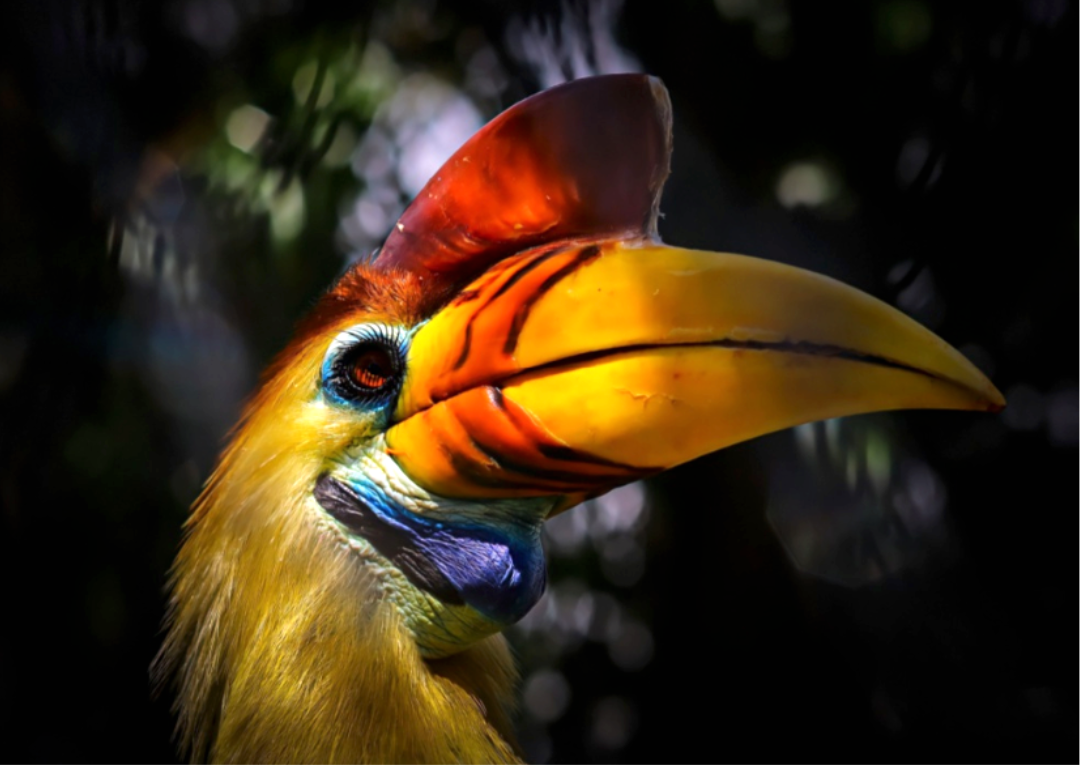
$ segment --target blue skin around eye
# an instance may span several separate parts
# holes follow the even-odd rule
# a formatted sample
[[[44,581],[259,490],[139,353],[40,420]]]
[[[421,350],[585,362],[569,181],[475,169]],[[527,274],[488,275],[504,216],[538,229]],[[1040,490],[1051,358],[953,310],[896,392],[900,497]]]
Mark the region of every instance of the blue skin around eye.
[[[353,488],[367,503],[371,512],[386,526],[396,528],[413,542],[417,550],[433,563],[470,606],[496,622],[508,625],[522,618],[542,596],[546,581],[546,570],[539,525],[532,527],[509,521],[503,527],[472,521],[436,521],[407,510],[387,498],[378,487],[365,479],[351,481]]]

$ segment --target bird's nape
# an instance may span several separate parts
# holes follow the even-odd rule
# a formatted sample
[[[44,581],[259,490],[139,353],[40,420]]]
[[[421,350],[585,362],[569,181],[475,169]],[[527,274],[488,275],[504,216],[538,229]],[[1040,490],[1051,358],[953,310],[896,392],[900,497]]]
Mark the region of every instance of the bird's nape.
[[[545,519],[581,500],[743,440],[809,421],[890,408],[1001,409],[1002,397],[978,370],[936,336],[888,306],[830,279],[758,259],[665,247],[655,229],[671,151],[670,105],[661,83],[633,74],[575,81],[522,102],[491,122],[448,161],[404,214],[375,260],[352,269],[324,298],[271,371],[198,504],[175,569],[171,623],[161,669],[178,680],[182,737],[194,757],[226,761],[503,762],[517,758],[507,716],[515,675],[500,631],[526,613],[544,592],[545,570],[540,530]]]

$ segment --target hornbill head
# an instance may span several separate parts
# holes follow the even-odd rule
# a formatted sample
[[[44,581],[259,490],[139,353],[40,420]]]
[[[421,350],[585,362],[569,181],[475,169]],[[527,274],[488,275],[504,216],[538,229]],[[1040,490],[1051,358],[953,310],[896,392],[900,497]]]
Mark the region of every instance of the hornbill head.
[[[536,95],[495,118],[448,161],[401,217],[377,256],[350,269],[320,302],[269,373],[197,508],[176,572],[172,655],[240,667],[246,645],[274,630],[267,618],[292,602],[301,613],[315,594],[351,590],[365,574],[374,596],[395,611],[384,623],[400,629],[419,660],[434,661],[456,655],[522,617],[542,594],[546,578],[540,533],[544,520],[581,501],[747,439],[812,421],[890,409],[999,410],[1003,397],[970,362],[934,334],[880,301],[828,278],[769,261],[665,246],[657,234],[659,201],[671,154],[670,103],[659,80],[628,74],[580,80]],[[179,664],[187,699],[222,686],[197,663]],[[222,641],[239,612],[253,628],[244,642]],[[330,544],[340,579],[326,578],[316,552]]]

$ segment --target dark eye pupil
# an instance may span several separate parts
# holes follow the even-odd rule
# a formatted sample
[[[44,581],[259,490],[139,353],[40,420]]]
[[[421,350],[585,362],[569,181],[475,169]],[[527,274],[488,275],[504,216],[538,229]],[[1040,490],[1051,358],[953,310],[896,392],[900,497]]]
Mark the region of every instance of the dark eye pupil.
[[[393,365],[389,355],[384,349],[371,348],[359,352],[353,362],[351,369],[352,378],[356,385],[364,389],[377,390],[385,386],[392,376],[393,370]]]

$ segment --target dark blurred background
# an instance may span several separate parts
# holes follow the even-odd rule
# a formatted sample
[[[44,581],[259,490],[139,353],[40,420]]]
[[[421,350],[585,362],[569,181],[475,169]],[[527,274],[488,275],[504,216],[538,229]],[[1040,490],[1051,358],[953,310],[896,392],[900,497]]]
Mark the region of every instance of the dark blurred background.
[[[653,73],[671,89],[675,112],[675,165],[663,204],[662,236],[679,245],[749,253],[826,272],[893,303],[942,334],[990,374],[1012,403],[1004,416],[912,413],[844,420],[787,432],[692,463],[648,484],[623,489],[554,521],[548,536],[552,590],[511,635],[525,671],[520,736],[532,762],[1078,762],[1078,713],[1073,475],[1078,439],[1077,299],[1068,267],[1079,233],[1071,182],[1076,8],[1072,0],[933,2],[929,0],[629,0],[585,3],[407,0],[343,4],[302,0],[9,0],[0,10],[0,559],[5,621],[0,638],[0,762],[174,763],[169,694],[153,698],[147,668],[159,644],[166,575],[188,510],[259,372],[312,301],[350,261],[373,250],[430,173],[483,122],[524,96],[568,78],[625,70]]]

